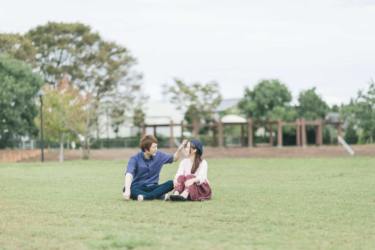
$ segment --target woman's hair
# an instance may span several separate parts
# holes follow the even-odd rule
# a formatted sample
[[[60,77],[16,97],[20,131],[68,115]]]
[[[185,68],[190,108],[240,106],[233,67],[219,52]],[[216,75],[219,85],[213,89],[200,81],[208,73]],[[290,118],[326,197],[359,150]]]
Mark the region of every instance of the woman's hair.
[[[152,135],[146,135],[141,139],[140,143],[140,147],[144,153],[146,150],[149,151],[152,144],[152,143],[156,143],[157,144],[158,142],[156,138]]]
[[[197,150],[195,154],[193,165],[191,171],[192,175],[193,174],[196,172],[199,167],[199,166],[202,161],[202,156],[200,152],[200,151]],[[194,145],[191,142],[190,144],[190,150],[192,149],[196,149]]]

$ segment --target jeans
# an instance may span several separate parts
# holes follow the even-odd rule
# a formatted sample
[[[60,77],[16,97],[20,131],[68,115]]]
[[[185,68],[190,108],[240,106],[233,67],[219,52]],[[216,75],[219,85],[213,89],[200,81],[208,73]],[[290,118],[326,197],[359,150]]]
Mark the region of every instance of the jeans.
[[[173,182],[174,181],[170,180],[162,184],[157,184],[150,186],[148,186],[144,185],[131,187],[131,198],[133,199],[137,199],[138,195],[143,195],[144,199],[145,200],[160,199],[165,194],[173,190]]]

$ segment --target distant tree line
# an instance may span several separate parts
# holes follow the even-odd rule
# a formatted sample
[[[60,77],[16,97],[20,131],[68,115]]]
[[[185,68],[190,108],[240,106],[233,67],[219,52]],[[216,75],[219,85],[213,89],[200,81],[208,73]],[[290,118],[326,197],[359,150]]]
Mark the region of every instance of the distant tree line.
[[[63,131],[58,141],[63,144],[64,138],[80,136],[85,149],[85,156],[88,157],[88,151],[94,131],[99,131],[99,117],[103,110],[109,111],[115,126],[123,121],[123,117],[132,116],[133,112],[138,112],[146,98],[142,92],[142,75],[133,68],[137,61],[124,46],[102,38],[99,33],[93,31],[89,26],[79,23],[60,23],[51,22],[34,28],[23,34],[0,34],[0,87],[1,91],[0,110],[1,123],[0,128],[0,148],[9,147],[11,141],[25,135],[34,136],[37,132],[35,120],[38,113],[36,95],[41,86],[46,84],[46,104],[45,111],[60,110],[60,114],[69,112],[79,107],[81,112],[74,112],[78,117],[72,120],[66,116],[59,117],[59,121],[46,131],[46,138],[56,140],[56,135],[54,131]],[[53,90],[65,76],[74,90],[55,92]],[[72,100],[85,98],[85,105],[78,105],[73,101],[68,104],[56,99]],[[80,129],[72,129],[72,123],[77,123],[73,127]],[[71,97],[63,99],[64,94]],[[23,117],[18,115],[26,113]]]
[[[143,104],[148,100],[142,89],[142,75],[134,69],[137,61],[125,46],[104,39],[87,25],[79,23],[62,23],[50,22],[36,27],[23,34],[14,34],[4,33],[0,34],[0,148],[15,147],[14,142],[21,137],[36,137],[40,129],[39,99],[37,94],[43,94],[44,103],[43,114],[45,121],[45,135],[47,140],[59,143],[62,150],[65,142],[71,140],[79,140],[84,149],[84,157],[88,158],[90,146],[94,137],[98,137],[100,129],[99,117],[105,113],[110,115],[113,130],[117,132],[127,117],[133,117],[133,125],[142,126],[145,118]],[[308,120],[323,119],[330,113],[337,113],[344,123],[345,139],[351,143],[373,143],[375,136],[375,83],[371,80],[367,89],[361,91],[347,104],[329,106],[314,87],[300,92],[294,105],[291,92],[286,84],[277,79],[266,79],[260,81],[252,87],[245,88],[239,105],[220,114],[233,113],[252,118],[261,122],[272,120],[294,121],[298,118],[304,118]],[[223,99],[218,82],[213,81],[205,83],[198,82],[188,83],[176,77],[171,84],[164,84],[163,93],[184,115],[185,122],[197,128],[194,134],[202,133],[203,125],[215,122],[218,118],[215,111]]]

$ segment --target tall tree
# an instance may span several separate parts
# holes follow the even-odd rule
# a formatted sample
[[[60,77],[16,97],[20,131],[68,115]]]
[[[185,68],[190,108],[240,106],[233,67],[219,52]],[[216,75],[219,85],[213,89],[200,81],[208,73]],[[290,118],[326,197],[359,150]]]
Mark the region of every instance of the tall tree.
[[[292,99],[292,96],[287,86],[276,79],[269,80],[262,80],[252,89],[246,87],[244,96],[239,103],[239,107],[241,111],[249,117],[264,121],[271,119],[284,119],[294,116],[292,108],[290,107],[290,103]]]
[[[39,89],[42,84],[42,80],[38,74],[33,73],[30,67],[24,63],[6,56],[0,56],[0,149],[12,145],[12,140],[19,138],[20,136],[35,135],[37,134],[37,129],[34,124],[34,119],[37,114],[37,108],[35,104],[35,98]]]
[[[85,137],[85,157],[88,157],[90,139],[94,133],[93,130],[100,131],[98,118],[102,113],[110,107],[109,113],[115,115],[122,115],[130,111],[136,102],[134,100],[140,96],[141,82],[142,76],[133,69],[136,61],[130,54],[126,48],[113,42],[104,41],[98,33],[92,31],[89,26],[79,23],[56,23],[50,22],[45,25],[39,26],[29,31],[26,35],[33,43],[37,51],[36,56],[36,62],[41,72],[48,83],[55,85],[62,77],[65,74],[69,75],[71,83],[91,98],[88,107],[89,116],[87,116]],[[108,99],[111,99],[111,105],[108,105]],[[101,108],[102,104],[106,107]]]
[[[36,50],[32,43],[32,41],[24,36],[19,34],[9,34],[3,33],[5,34],[0,34],[0,54],[6,54],[11,57],[19,60],[31,65],[33,67],[35,67],[35,62]]]
[[[215,82],[211,82],[204,84],[198,82],[196,83],[188,84],[179,79],[174,79],[174,84],[170,85],[164,85],[164,94],[170,98],[170,102],[176,105],[178,109],[183,111],[187,120],[191,122],[194,126],[195,130],[194,131],[195,137],[197,134],[200,126],[202,122],[206,122],[213,119],[214,111],[220,103],[222,98],[219,88],[219,84]]]
[[[364,91],[359,91],[356,99],[352,103],[352,107],[350,108],[353,112],[356,120],[356,124],[362,131],[361,135],[361,139],[363,142],[372,143],[375,141],[375,83],[372,79],[369,84],[368,89]]]
[[[68,74],[71,78],[70,81],[76,86],[80,86],[84,85],[85,75],[82,69],[82,65],[91,60],[95,57],[95,53],[101,40],[99,34],[92,32],[89,26],[78,23],[60,23],[50,22],[45,25],[38,26],[26,33],[25,37],[30,40],[31,40],[36,49],[36,62],[39,70],[44,77],[45,81],[52,85],[56,85],[62,78],[64,74]]]
[[[313,88],[303,91],[299,94],[298,100],[299,104],[297,110],[298,108],[298,113],[299,117],[302,117],[310,120],[322,118],[323,119],[329,110],[329,106],[327,104],[323,99],[323,98],[316,93],[316,89],[314,86]]]
[[[67,138],[75,138],[79,139],[85,131],[85,123],[88,115],[87,106],[89,99],[81,94],[80,94],[79,90],[70,85],[65,77],[57,86],[56,88],[48,85],[43,88],[44,94],[43,98],[44,102],[43,110],[44,124],[44,130],[46,138],[51,141],[59,142],[60,146],[60,150],[59,159],[61,163],[64,159],[64,143],[67,142]],[[40,128],[39,116],[35,121]]]

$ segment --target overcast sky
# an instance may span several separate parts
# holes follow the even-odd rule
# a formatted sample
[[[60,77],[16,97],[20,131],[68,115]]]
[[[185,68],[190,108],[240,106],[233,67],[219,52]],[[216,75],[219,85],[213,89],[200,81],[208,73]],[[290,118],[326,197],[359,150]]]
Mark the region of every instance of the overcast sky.
[[[144,74],[145,92],[154,100],[162,99],[161,86],[165,83],[171,83],[173,78],[177,77],[189,82],[199,81],[204,83],[215,79],[220,85],[224,98],[242,97],[245,86],[253,86],[262,78],[277,78],[289,86],[295,98],[301,90],[316,86],[318,91],[329,104],[347,102],[356,95],[358,90],[367,88],[369,81],[375,77],[375,0],[316,0],[312,1],[294,0],[283,1],[275,0],[116,0],[68,0],[60,1],[35,0],[31,1],[11,0],[1,0],[0,11],[0,32],[14,32],[23,33],[36,26],[51,21],[73,22],[78,21],[89,25],[106,39],[113,40],[127,47],[138,60],[137,69]]]

